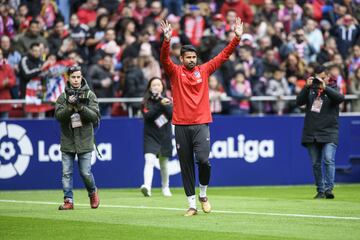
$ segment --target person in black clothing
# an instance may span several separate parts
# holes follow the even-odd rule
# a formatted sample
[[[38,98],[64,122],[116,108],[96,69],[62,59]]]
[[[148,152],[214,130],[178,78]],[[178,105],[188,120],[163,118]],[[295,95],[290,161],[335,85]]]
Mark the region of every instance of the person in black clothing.
[[[145,159],[144,176],[144,183],[141,187],[141,191],[145,197],[151,197],[151,189],[153,174],[153,169],[159,157],[162,183],[162,192],[164,196],[168,197],[172,196],[169,186],[169,175],[167,169],[168,158],[172,156],[172,131],[171,127],[172,109],[172,104],[170,100],[164,96],[165,88],[162,79],[155,77],[150,79],[147,86],[142,106],[142,112],[144,119],[144,155]]]
[[[338,122],[339,112],[339,104],[344,101],[344,96],[340,94],[337,86],[336,79],[328,75],[327,69],[323,66],[318,66],[315,70],[315,77],[308,78],[305,86],[297,97],[296,102],[299,106],[305,105],[305,115],[303,132],[302,137],[302,144],[307,148],[312,161],[313,172],[317,189],[317,193],[315,199],[327,198],[328,199],[333,199],[334,195],[332,191],[334,187],[335,171],[335,155],[338,143],[338,136],[339,126]],[[323,171],[322,164],[324,164],[324,176]]]

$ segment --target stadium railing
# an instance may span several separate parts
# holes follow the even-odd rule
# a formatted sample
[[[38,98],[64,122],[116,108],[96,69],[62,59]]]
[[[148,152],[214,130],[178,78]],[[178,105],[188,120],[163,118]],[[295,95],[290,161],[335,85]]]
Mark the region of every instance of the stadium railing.
[[[142,97],[138,97],[136,98],[98,98],[98,102],[101,104],[102,103],[137,103],[141,102],[143,98]],[[257,102],[261,103],[266,102],[277,101],[280,99],[278,98],[274,96],[253,96],[247,99],[252,102]],[[26,99],[0,99],[0,105],[3,104],[31,104],[33,103],[29,103]],[[358,95],[348,94],[344,96],[346,101],[354,100],[358,99]],[[283,96],[280,100],[289,101],[295,101],[297,96],[293,95],[291,96]],[[130,118],[134,116],[133,111],[131,105],[128,105],[128,115]],[[230,97],[226,97],[221,99],[223,100],[221,101],[230,101],[233,99]],[[43,101],[43,103],[48,103],[50,102]],[[257,114],[264,114],[261,112]]]

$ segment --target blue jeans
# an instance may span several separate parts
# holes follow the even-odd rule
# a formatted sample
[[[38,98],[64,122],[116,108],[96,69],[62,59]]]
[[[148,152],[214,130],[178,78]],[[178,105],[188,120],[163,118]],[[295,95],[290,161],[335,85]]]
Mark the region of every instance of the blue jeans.
[[[63,186],[64,198],[69,198],[73,199],[73,165],[75,158],[76,153],[68,153],[62,152],[62,182]],[[96,187],[95,182],[93,175],[91,171],[91,163],[92,151],[87,153],[77,154],[78,158],[78,163],[80,174],[88,192],[89,196],[96,191]]]
[[[315,180],[315,184],[317,188],[317,192],[324,192],[333,189],[334,185],[335,175],[335,157],[337,145],[333,143],[312,143],[307,145],[308,151],[312,160],[312,164],[313,172]],[[323,164],[324,162],[324,170],[323,168]]]
[[[9,117],[9,112],[0,112],[0,119],[8,119]]]

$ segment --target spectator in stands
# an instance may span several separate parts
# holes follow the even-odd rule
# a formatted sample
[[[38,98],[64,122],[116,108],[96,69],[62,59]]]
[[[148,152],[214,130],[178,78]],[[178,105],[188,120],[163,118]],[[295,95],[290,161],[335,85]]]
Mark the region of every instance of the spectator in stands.
[[[122,98],[123,97],[131,98],[138,97],[142,97],[145,90],[148,82],[145,78],[141,70],[138,65],[137,60],[137,59],[129,57],[124,60],[123,67],[124,80],[122,88],[123,92]],[[137,103],[128,103],[127,106],[131,107],[133,111],[133,112],[136,116],[139,112],[138,112],[141,108],[141,104]]]
[[[173,36],[171,40],[171,44],[178,43],[185,45],[187,44],[191,44],[190,40],[182,30],[181,27],[180,20],[181,18],[176,16],[172,14],[170,14],[167,18],[168,22],[172,25],[173,29]]]
[[[80,66],[73,66],[68,69],[69,80],[66,85],[65,92],[60,96],[56,102],[55,118],[60,122],[61,128],[61,143],[60,147],[62,158],[62,178],[64,197],[64,203],[59,206],[59,210],[70,210],[74,209],[73,194],[73,165],[77,155],[80,174],[85,185],[90,199],[90,204],[91,208],[98,208],[100,201],[98,196],[98,192],[93,175],[91,171],[91,163],[92,153],[94,149],[94,136],[93,127],[100,120],[99,108],[95,94],[91,91],[82,75]]]
[[[94,64],[90,67],[88,71],[87,76],[89,83],[92,87],[97,97],[102,98],[110,98],[114,96],[114,92],[113,87],[114,82],[113,80],[115,72],[113,66],[112,56],[108,54],[103,54],[103,56],[98,60],[96,64]],[[110,114],[110,110],[111,104],[107,103],[103,103],[105,104],[100,104],[100,112],[102,116],[106,116]]]
[[[264,72],[264,77],[268,79],[272,77],[272,75],[279,66],[280,65],[278,59],[276,58],[276,54],[275,50],[270,47],[269,46],[266,50],[265,48],[265,53],[263,58]]]
[[[3,54],[3,52],[0,48],[0,99],[12,99],[11,93],[11,89],[16,85],[16,80],[14,71],[11,66],[7,63],[6,59]],[[9,112],[12,108],[12,104],[0,104],[0,119],[5,119],[9,117]]]
[[[326,62],[328,62],[333,61],[335,54],[338,53],[337,46],[335,39],[336,38],[330,37],[325,42],[320,51],[317,55],[316,60],[319,64],[323,64]]]
[[[320,52],[321,47],[323,46],[324,42],[323,36],[321,32],[317,27],[317,23],[312,19],[307,19],[305,22],[304,28],[305,34],[305,38],[308,43],[311,43],[311,45],[314,49],[316,54]],[[316,59],[312,59],[313,61]]]
[[[252,91],[250,83],[245,77],[245,73],[241,71],[237,71],[235,75],[234,79],[231,80],[231,95],[230,95],[233,99],[230,104],[231,106],[230,110],[230,114],[237,115],[245,115],[249,113],[250,109],[250,103],[249,99],[252,95]]]
[[[85,64],[92,64],[94,59],[90,59],[90,53],[88,48],[86,45],[86,39],[88,35],[88,33],[86,29],[81,25],[78,25],[72,29],[71,30],[70,38],[67,38],[63,43],[62,47],[60,48],[60,52],[65,53],[65,54],[71,51],[76,51],[81,57],[84,61]],[[73,17],[70,21],[72,22]]]
[[[284,3],[284,7],[279,9],[278,14],[278,20],[282,22],[284,25],[285,32],[288,34],[292,31],[293,31],[302,25],[301,19],[303,11],[301,7],[296,3],[296,0],[285,0]]]
[[[268,26],[268,32],[271,38],[272,46],[273,47],[278,49],[287,41],[287,37],[286,33],[284,29],[284,25],[281,21],[277,21],[276,23],[275,21],[273,28],[272,26]]]
[[[158,76],[150,79],[147,85],[142,105],[142,113],[144,120],[144,156],[145,160],[144,173],[144,183],[141,187],[141,191],[145,197],[151,197],[151,191],[154,168],[158,160],[160,164],[161,181],[162,192],[165,197],[171,197],[172,194],[169,188],[169,175],[167,167],[168,160],[172,155],[172,129],[171,125],[172,113],[172,104],[170,99],[165,96],[165,89],[163,81]]]
[[[348,64],[348,74],[349,76],[353,74],[356,69],[359,68],[360,64],[360,45],[358,44],[357,44],[353,46],[352,49],[349,60],[347,66]]]
[[[167,15],[167,10],[165,9],[163,9],[161,1],[157,0],[151,2],[150,10],[150,14],[144,18],[144,25],[148,25],[149,24],[154,25],[156,29],[159,27],[160,23],[161,20],[164,19]]]
[[[176,16],[182,16],[183,14],[183,10],[184,0],[163,0],[164,8],[166,8],[169,14],[174,14]]]
[[[124,50],[125,51],[125,49],[133,44],[137,41],[136,34],[136,25],[134,20],[130,18],[123,20],[121,26],[117,35],[117,40],[121,46]],[[123,58],[126,58],[126,53],[124,53],[124,54]]]
[[[145,0],[136,0],[135,3],[135,7],[133,10],[133,16],[136,21],[140,24],[143,24],[144,18],[146,18],[151,12],[147,5],[147,1]]]
[[[260,6],[259,5],[260,9],[257,12],[254,18],[254,21],[258,23],[264,22],[268,25],[272,25],[276,22],[278,18],[276,8],[272,0],[264,0],[264,4]]]
[[[92,28],[90,28],[89,33],[89,35],[86,40],[86,44],[88,47],[90,51],[90,56],[94,56],[96,52],[96,47],[103,39],[105,35],[106,30],[109,23],[110,16],[106,14],[101,14],[103,15],[99,15],[96,20],[96,26]]]
[[[127,58],[137,58],[139,55],[140,49],[142,44],[145,43],[150,43],[150,33],[145,29],[144,29],[139,33],[138,37],[135,42],[134,41],[131,45],[127,45],[122,54],[122,60],[124,60]],[[152,53],[155,51],[151,50]]]
[[[222,113],[222,99],[223,101],[226,96],[226,94],[223,89],[223,88],[220,83],[215,74],[214,74],[209,77],[209,92],[210,106],[210,110],[212,114],[218,114]]]
[[[65,29],[63,20],[58,20],[57,22],[56,20],[55,26],[53,30],[50,34],[47,40],[48,41],[49,49],[50,54],[54,54],[57,55],[62,45],[64,40],[69,36],[69,32]]]
[[[356,95],[358,99],[352,101],[352,111],[355,112],[359,113],[360,111],[360,68],[358,65],[358,67],[355,71],[350,77],[350,93]]]
[[[273,76],[268,82],[266,93],[266,94],[270,96],[274,96],[278,98],[278,100],[274,102],[272,102],[272,108],[274,112],[278,115],[283,115],[284,111],[285,111],[286,103],[283,99],[284,96],[289,95],[290,95],[290,90],[288,86],[288,83],[285,77],[284,71],[280,68],[276,68],[274,72]]]
[[[77,15],[81,24],[85,24],[89,26],[90,27],[94,27],[96,24],[97,13],[96,10],[98,6],[99,2],[99,0],[88,0],[83,4],[82,4],[78,10]]]
[[[35,20],[31,20],[28,30],[26,32],[16,36],[15,40],[16,44],[16,49],[23,55],[27,54],[30,50],[30,46],[34,43],[42,43],[46,48],[48,47],[47,40],[42,36],[41,35],[40,30],[40,26],[39,21]]]
[[[327,66],[329,74],[336,84],[339,89],[339,92],[344,95],[346,94],[347,90],[346,82],[342,73],[342,69],[339,67],[343,65],[344,64],[339,64],[335,62],[331,62],[327,64]],[[340,53],[338,56],[340,57]]]
[[[17,33],[22,33],[27,30],[30,24],[30,22],[32,18],[29,14],[29,10],[26,4],[22,4],[18,6],[17,14],[15,15],[15,19],[18,24],[18,29]]]
[[[0,7],[0,37],[4,35],[9,36],[7,37],[13,38],[16,34],[15,23],[14,18],[10,13],[10,7],[4,4],[1,4]]]
[[[281,67],[286,69],[286,77],[291,76],[297,76],[299,80],[300,79],[304,79],[306,64],[303,59],[300,58],[297,54],[298,53],[290,53],[287,58],[285,62],[282,63]]]
[[[348,57],[349,53],[349,49],[355,44],[358,39],[360,35],[360,31],[358,23],[354,21],[353,17],[349,14],[346,14],[344,17],[340,18],[336,21],[336,25],[331,29],[331,35],[335,37],[337,45],[338,50],[344,60]]]
[[[192,45],[196,46],[200,46],[200,41],[204,33],[204,30],[207,28],[208,24],[205,18],[201,15],[200,8],[196,5],[190,5],[188,9],[186,14],[182,17],[181,22],[181,28],[182,30],[189,39]]]
[[[258,39],[258,45],[256,53],[255,52],[256,57],[261,58],[263,58],[265,54],[265,51],[272,46],[271,39],[268,35],[266,35]]]
[[[178,65],[181,64],[180,58],[181,54],[181,44],[179,43],[173,43],[172,45],[171,43],[170,56],[170,57],[172,61],[173,62]]]
[[[236,16],[240,17],[243,21],[245,24],[249,25],[252,23],[253,19],[253,12],[252,10],[246,2],[242,0],[225,0],[225,1],[222,5],[220,12],[223,16],[227,16],[226,15],[229,10],[232,10],[236,12]]]
[[[121,54],[121,49],[120,47],[115,40],[116,40],[116,34],[114,29],[113,28],[109,28],[105,30],[105,35],[101,42],[96,46],[96,51],[101,52],[98,50],[102,50],[106,53],[112,55],[114,67],[115,70],[117,70],[122,67],[121,66],[120,60]]]
[[[297,55],[307,63],[311,62],[315,57],[316,51],[312,44],[306,40],[304,30],[300,28],[293,32],[295,33],[289,35],[289,42],[281,47],[279,53],[282,57],[284,60],[288,54],[293,52],[297,53]]]
[[[42,72],[43,66],[48,65],[48,62],[43,62],[41,58],[42,54],[40,43],[33,43],[30,47],[29,54],[22,57],[20,64],[20,92],[21,98],[25,98],[27,102],[24,109],[27,117],[31,117],[33,113],[34,114],[38,114],[38,118],[44,118],[46,112],[54,108],[50,105],[41,103],[43,98],[45,89],[42,83],[43,78]]]
[[[338,135],[339,127],[338,123],[339,111],[339,104],[344,101],[344,96],[339,93],[335,79],[328,75],[325,67],[321,66],[315,70],[315,76],[308,78],[305,86],[297,97],[297,102],[298,106],[305,105],[305,113],[304,126],[302,138],[302,144],[308,149],[312,162],[313,171],[317,193],[314,199],[320,199],[324,198],[331,199],[335,198],[333,192],[335,176],[335,157],[338,141]],[[323,168],[323,163],[325,167]]]
[[[19,72],[19,67],[21,59],[21,54],[17,51],[14,49],[13,44],[8,36],[2,36],[0,39],[0,47],[2,50],[3,56],[7,61],[7,62],[11,67],[14,71],[16,76],[16,85],[11,89],[12,93],[13,98],[19,98],[19,90],[18,88],[20,83]]]
[[[253,48],[247,45],[246,45],[239,47],[239,54],[241,62],[242,68],[245,74],[245,78],[250,81],[251,84],[254,88],[257,83],[258,83],[264,72],[264,66],[261,60],[253,56]]]
[[[215,14],[212,18],[212,23],[213,23],[210,27],[210,34],[221,40],[225,40],[226,36],[226,23],[224,18],[222,14]]]
[[[235,67],[238,61],[237,56],[236,58],[236,53],[233,53],[229,58],[229,60],[223,63],[217,71],[218,73],[217,77],[221,85],[223,86],[224,90],[228,96],[231,96],[230,88],[231,84],[231,80],[234,76],[236,71]],[[235,35],[235,33],[231,31],[226,33],[226,39],[217,41],[216,45],[212,47],[210,55],[210,58],[212,58],[219,54],[227,45],[232,40]]]
[[[151,45],[146,42],[141,44],[138,61],[139,61],[139,67],[142,71],[145,78],[147,80],[151,79],[157,76],[161,76],[161,71],[159,62],[153,57],[152,52]]]
[[[57,3],[53,0],[42,0],[41,3],[41,8],[40,15],[44,22],[47,29],[51,29],[54,26],[56,19],[59,15]]]

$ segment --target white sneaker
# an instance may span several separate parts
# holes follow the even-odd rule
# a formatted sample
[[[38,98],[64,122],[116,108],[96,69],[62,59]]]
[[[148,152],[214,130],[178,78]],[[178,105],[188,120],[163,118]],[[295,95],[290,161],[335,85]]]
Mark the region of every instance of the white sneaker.
[[[171,197],[172,195],[171,191],[170,191],[169,187],[164,187],[166,188],[162,188],[162,190],[163,196],[167,197]]]
[[[147,197],[151,197],[151,191],[146,187],[144,186],[146,185],[142,185],[140,189],[144,196]]]

